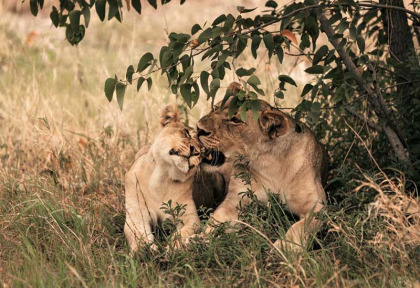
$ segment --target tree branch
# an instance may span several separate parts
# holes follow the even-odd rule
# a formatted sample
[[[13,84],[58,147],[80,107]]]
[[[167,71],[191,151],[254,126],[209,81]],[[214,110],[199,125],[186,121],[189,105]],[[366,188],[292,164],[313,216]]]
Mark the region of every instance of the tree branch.
[[[360,89],[368,94],[367,99],[371,103],[376,114],[382,126],[383,131],[386,135],[397,157],[404,162],[410,163],[410,159],[407,151],[405,150],[402,142],[395,131],[390,124],[392,120],[389,109],[381,103],[380,97],[381,95],[377,95],[378,91],[374,91],[364,80],[361,74],[352,60],[343,47],[340,48],[338,39],[334,36],[336,35],[333,29],[329,24],[329,20],[324,14],[320,19],[321,27],[322,31],[327,35],[329,42],[333,45],[347,69],[356,75],[355,79]]]
[[[379,8],[391,9],[395,10],[399,10],[411,15],[419,19],[420,19],[420,14],[410,10],[403,7],[396,6],[390,5],[386,5],[375,3],[356,3],[356,6],[364,7]],[[341,4],[344,6],[349,6],[351,5],[345,4]]]

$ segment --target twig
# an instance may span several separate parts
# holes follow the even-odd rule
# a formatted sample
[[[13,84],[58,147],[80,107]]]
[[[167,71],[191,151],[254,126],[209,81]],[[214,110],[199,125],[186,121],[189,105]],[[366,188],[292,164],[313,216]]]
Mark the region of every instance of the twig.
[[[369,155],[373,161],[375,165],[378,169],[378,170],[384,174],[385,174],[373,156],[371,152],[367,146],[367,145],[363,139],[361,138],[360,134],[356,132],[352,126],[344,119],[345,124],[347,125],[362,143]]]
[[[383,131],[382,127],[378,125],[372,121],[368,119],[363,115],[354,111],[354,110],[348,107],[345,107],[345,110],[349,112],[352,115],[357,118],[358,118],[368,125],[370,127],[373,129],[377,130],[377,131],[381,132]]]
[[[348,4],[344,3],[337,4],[335,3],[331,3],[325,4],[324,7],[334,7],[345,6],[350,7],[354,6],[358,8],[361,7],[377,8],[390,9],[403,11],[419,19],[420,19],[420,14],[410,10],[403,7],[396,6],[390,5],[385,5],[377,3],[366,3],[356,2],[355,5]],[[294,15],[295,13],[293,14],[291,13],[296,12],[297,13],[308,9],[319,8],[323,5],[317,4],[316,5],[312,5],[300,8],[284,16],[286,18]]]

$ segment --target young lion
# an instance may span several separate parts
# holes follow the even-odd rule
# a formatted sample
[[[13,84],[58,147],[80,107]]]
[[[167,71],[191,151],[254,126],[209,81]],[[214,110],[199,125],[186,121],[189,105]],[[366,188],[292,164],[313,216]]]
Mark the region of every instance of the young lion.
[[[200,161],[200,148],[194,131],[182,123],[176,105],[166,105],[161,114],[160,121],[162,128],[153,144],[140,150],[136,156],[136,161],[125,175],[126,220],[124,232],[130,248],[133,252],[137,250],[139,245],[153,242],[152,226],[159,220],[163,221],[171,216],[164,213],[161,208],[162,203],[166,203],[171,199],[173,204],[185,205],[185,213],[180,216],[181,223],[176,228],[183,242],[194,233],[195,228],[199,226],[199,219],[193,198],[192,189],[195,174]]]

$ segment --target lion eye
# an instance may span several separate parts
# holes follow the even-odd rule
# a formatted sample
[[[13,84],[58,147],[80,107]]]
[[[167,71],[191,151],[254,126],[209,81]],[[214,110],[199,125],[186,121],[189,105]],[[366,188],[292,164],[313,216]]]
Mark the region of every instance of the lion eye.
[[[239,123],[243,123],[243,121],[237,117],[233,116],[235,117],[230,118],[230,121],[237,124]]]
[[[190,133],[188,129],[185,129],[184,131],[185,135],[189,138],[191,138],[191,137]]]
[[[178,155],[179,153],[179,152],[173,149],[172,148],[169,152],[169,155]]]

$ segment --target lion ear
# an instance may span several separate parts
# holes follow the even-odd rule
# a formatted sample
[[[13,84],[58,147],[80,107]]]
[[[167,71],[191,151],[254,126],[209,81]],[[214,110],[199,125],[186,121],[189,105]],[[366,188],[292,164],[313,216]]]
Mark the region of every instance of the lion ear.
[[[282,135],[286,134],[289,128],[289,122],[288,117],[284,114],[278,111],[268,110],[261,113],[258,121],[262,131],[268,135],[271,140]]]
[[[160,123],[163,127],[171,123],[175,123],[180,122],[180,115],[179,110],[176,104],[169,104],[164,107],[161,113],[160,119]]]

